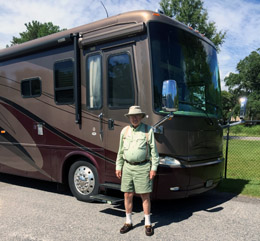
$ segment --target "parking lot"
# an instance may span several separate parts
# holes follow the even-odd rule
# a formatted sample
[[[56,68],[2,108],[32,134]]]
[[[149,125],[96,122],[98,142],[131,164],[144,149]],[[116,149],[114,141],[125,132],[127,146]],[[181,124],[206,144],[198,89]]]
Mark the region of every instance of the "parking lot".
[[[170,201],[158,201],[152,203],[152,221],[155,228],[155,234],[151,237],[146,237],[144,230],[144,225],[143,214],[140,199],[136,198],[134,201],[133,220],[135,228],[126,234],[120,234],[119,231],[125,220],[124,208],[122,204],[112,206],[112,205],[100,203],[86,203],[77,201],[68,191],[57,191],[56,184],[52,183],[8,175],[0,174],[0,232],[2,241],[21,240],[42,240],[46,241],[75,240],[77,241],[86,240],[160,240],[246,240],[254,241],[260,240],[260,198],[251,198],[213,191],[187,199]]]

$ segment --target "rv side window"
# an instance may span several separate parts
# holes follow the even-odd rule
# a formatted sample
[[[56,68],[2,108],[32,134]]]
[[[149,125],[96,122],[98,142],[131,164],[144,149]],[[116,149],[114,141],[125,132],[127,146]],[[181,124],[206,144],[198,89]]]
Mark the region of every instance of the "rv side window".
[[[21,93],[22,97],[26,98],[30,98],[37,97],[41,96],[41,82],[39,78],[32,78],[30,79],[26,79],[21,81]]]
[[[134,93],[133,80],[130,57],[128,53],[122,53],[117,55],[113,55],[108,58],[108,103],[109,107],[114,108],[127,108],[134,104]]]
[[[87,58],[87,67],[86,65],[87,71],[87,107],[90,109],[98,109],[102,108],[102,86],[101,65],[101,57],[98,53],[97,55],[92,55]]]
[[[70,60],[66,60],[57,62],[54,65],[54,82],[55,100],[56,104],[73,104],[74,102],[74,81],[73,74],[74,76],[73,66],[73,62],[70,58]]]

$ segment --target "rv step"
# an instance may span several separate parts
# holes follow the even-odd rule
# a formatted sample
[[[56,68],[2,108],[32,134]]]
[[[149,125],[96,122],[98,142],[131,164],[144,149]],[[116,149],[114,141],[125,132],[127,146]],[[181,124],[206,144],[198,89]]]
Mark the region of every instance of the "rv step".
[[[97,195],[90,196],[91,199],[94,200],[99,201],[104,203],[113,204],[114,204],[124,201],[124,199],[116,197],[109,196],[101,194],[97,194]]]
[[[121,185],[120,184],[110,183],[102,183],[104,184],[100,184],[100,186],[106,188],[107,189],[120,190],[121,189]]]

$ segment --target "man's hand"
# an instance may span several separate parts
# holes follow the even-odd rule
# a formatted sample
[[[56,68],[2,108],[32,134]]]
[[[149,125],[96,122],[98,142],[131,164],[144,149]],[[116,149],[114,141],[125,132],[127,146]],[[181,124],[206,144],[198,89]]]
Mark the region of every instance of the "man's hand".
[[[116,174],[117,178],[121,179],[122,173],[122,171],[120,170],[116,170]]]
[[[154,179],[154,178],[156,175],[156,171],[151,170],[150,173],[150,180]]]

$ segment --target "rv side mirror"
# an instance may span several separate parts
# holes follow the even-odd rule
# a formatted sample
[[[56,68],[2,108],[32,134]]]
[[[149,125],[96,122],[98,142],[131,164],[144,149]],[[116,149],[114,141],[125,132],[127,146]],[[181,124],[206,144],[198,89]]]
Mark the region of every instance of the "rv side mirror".
[[[178,111],[178,97],[177,88],[177,84],[175,80],[165,80],[164,82],[163,80],[162,95],[162,108],[167,111],[169,112],[173,112]]]
[[[240,119],[244,119],[246,112],[247,98],[246,97],[242,97],[239,99],[240,105]]]

